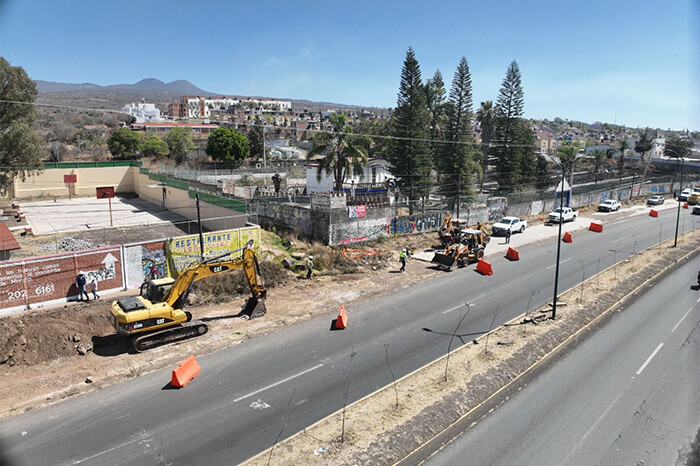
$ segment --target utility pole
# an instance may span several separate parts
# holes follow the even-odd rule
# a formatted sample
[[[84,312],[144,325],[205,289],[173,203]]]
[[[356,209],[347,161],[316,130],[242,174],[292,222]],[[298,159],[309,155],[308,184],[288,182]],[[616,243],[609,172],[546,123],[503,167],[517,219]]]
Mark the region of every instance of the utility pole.
[[[681,205],[681,197],[680,195],[683,189],[683,183],[684,160],[681,156],[681,171],[680,184],[677,197],[678,202],[677,215],[675,232],[673,248],[677,247],[677,241],[679,225],[679,220]]]
[[[196,193],[196,205],[198,225],[199,232],[200,248],[200,258],[203,263],[204,260],[204,245],[201,220],[200,211],[199,195],[200,194]]]

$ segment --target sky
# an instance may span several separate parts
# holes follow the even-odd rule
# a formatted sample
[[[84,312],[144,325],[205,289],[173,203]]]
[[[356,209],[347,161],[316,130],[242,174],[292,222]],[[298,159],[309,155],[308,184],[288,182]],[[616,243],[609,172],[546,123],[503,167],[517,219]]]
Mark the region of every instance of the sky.
[[[559,0],[365,1],[306,0],[297,2],[278,0],[219,1],[143,0],[0,0],[0,54],[14,66],[22,66],[32,79],[70,83],[131,84],[148,77],[168,82],[184,79],[213,94],[302,99],[363,106],[395,107],[402,65],[409,45],[414,49],[424,81],[440,70],[448,89],[460,58],[465,56],[471,70],[475,111],[483,100],[495,100],[509,64],[515,59],[520,67],[525,98],[524,117],[542,119],[563,118],[591,123],[597,121],[640,127],[700,130],[700,0],[592,0],[573,2]]]

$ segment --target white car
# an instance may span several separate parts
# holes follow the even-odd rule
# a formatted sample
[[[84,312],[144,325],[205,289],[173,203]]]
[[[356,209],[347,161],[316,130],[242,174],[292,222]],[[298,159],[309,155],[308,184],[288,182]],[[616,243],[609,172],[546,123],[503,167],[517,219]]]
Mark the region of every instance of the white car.
[[[598,207],[598,211],[603,212],[608,212],[617,211],[620,209],[621,205],[617,200],[609,199],[608,199],[601,202]]]

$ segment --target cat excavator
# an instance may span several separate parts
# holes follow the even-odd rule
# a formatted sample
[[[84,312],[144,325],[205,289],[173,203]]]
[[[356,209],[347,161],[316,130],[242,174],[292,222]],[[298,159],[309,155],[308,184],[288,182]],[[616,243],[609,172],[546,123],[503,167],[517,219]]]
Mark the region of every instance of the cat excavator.
[[[117,333],[130,338],[133,348],[139,352],[161,345],[205,334],[208,329],[207,324],[199,320],[192,320],[192,314],[183,310],[190,290],[194,282],[206,277],[231,270],[242,268],[246,276],[252,296],[247,300],[241,314],[250,319],[263,316],[266,312],[265,300],[267,291],[260,275],[258,262],[253,247],[253,239],[244,247],[210,259],[193,263],[180,273],[177,278],[148,279],[142,284],[139,296],[122,298],[112,303],[110,311],[110,320]],[[242,257],[225,259],[226,257],[241,251]]]
[[[486,233],[483,225],[479,223],[479,229],[465,229],[461,230],[460,235],[461,242],[455,243],[445,248],[444,252],[436,252],[431,262],[435,263],[439,267],[450,271],[455,264],[459,267],[464,267],[470,263],[477,262],[483,258],[486,245],[490,239]]]

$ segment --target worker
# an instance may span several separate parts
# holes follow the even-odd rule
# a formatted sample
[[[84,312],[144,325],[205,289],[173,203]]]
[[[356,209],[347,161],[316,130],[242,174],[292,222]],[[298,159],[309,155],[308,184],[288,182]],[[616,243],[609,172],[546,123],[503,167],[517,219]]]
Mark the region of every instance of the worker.
[[[512,233],[510,227],[508,227],[505,231],[505,244],[509,244],[511,237]]]
[[[76,286],[78,290],[78,301],[82,301],[84,295],[88,302],[89,300],[89,296],[86,288],[87,284],[87,279],[84,272],[80,271],[76,278]]]
[[[307,273],[306,279],[310,279],[312,274],[313,268],[313,255],[309,255],[306,263]]]
[[[399,256],[400,262],[401,263],[400,272],[406,271],[405,270],[405,269],[407,258],[407,248],[403,248],[405,249],[402,249]]]

